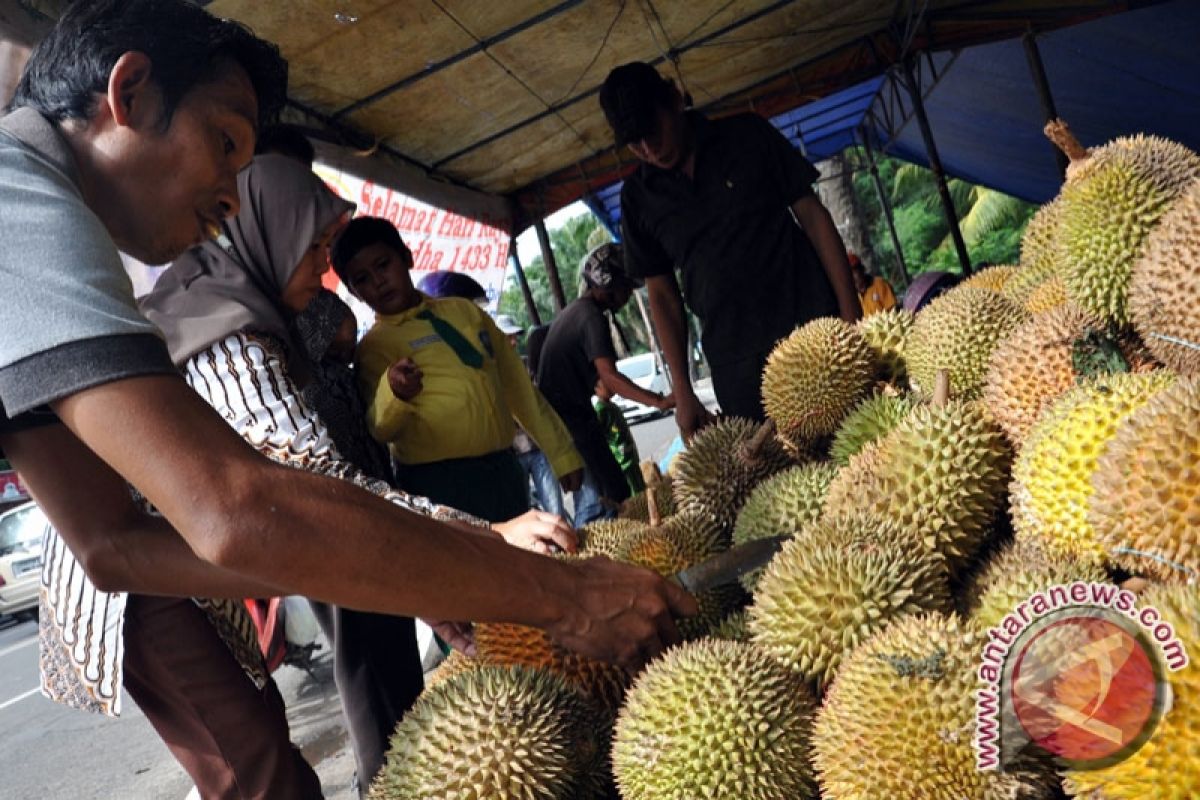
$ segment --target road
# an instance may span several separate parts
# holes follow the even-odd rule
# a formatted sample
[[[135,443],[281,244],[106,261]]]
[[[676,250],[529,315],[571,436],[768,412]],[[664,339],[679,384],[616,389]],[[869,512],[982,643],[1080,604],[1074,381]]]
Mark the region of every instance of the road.
[[[0,800],[185,800],[192,785],[134,703],[127,699],[120,719],[111,719],[62,707],[42,697],[38,690],[37,623],[0,616]],[[353,769],[332,677],[331,659],[326,655],[316,659],[315,677],[287,666],[274,673],[286,700],[293,738],[320,775],[328,800],[352,800],[349,785]],[[677,433],[673,415],[631,426],[642,459],[661,460]]]

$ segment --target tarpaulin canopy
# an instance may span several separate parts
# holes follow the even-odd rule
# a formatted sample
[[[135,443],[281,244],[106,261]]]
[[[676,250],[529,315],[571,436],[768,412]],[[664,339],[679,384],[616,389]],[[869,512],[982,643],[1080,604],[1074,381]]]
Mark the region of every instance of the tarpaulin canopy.
[[[1115,137],[1139,132],[1163,136],[1200,150],[1200,48],[1200,4],[1190,0],[1174,1],[1049,32],[1036,38],[1058,113],[1086,146],[1100,144]],[[1052,146],[1042,133],[1044,115],[1020,38],[962,49],[957,55],[946,54],[923,97],[943,166],[950,174],[1039,204],[1055,196],[1062,181]],[[811,161],[820,161],[870,136],[877,147],[901,159],[929,166],[917,123],[911,119],[911,100],[892,75],[873,78],[770,119]],[[614,233],[618,227],[620,182],[590,194],[585,201]]]

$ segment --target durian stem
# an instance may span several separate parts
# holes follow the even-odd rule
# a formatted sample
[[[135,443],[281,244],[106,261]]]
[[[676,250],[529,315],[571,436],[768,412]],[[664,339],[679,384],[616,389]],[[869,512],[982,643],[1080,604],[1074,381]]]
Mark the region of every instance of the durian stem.
[[[950,378],[947,369],[941,369],[936,372],[932,404],[936,408],[943,408],[948,404],[950,395]]]
[[[646,487],[647,504],[649,523],[651,527],[658,527],[661,521],[661,514],[657,505],[656,486],[661,480],[661,473],[655,463],[651,461],[643,461],[640,466],[641,471]]]
[[[745,461],[752,462],[759,460],[761,452],[767,441],[774,437],[776,431],[775,422],[769,419],[763,422],[753,436],[744,445],[740,455]]]
[[[1120,588],[1137,594],[1143,591],[1149,585],[1149,581],[1142,577],[1134,576],[1124,581],[1120,584]]]
[[[1089,157],[1089,153],[1071,132],[1066,122],[1059,117],[1047,123],[1044,128],[1044,134],[1073,162],[1081,161]]]

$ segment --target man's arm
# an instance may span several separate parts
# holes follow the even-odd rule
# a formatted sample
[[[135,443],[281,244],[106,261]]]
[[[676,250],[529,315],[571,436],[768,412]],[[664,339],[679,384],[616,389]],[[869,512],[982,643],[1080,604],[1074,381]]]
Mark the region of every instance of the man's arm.
[[[690,378],[687,328],[682,295],[674,274],[668,273],[646,278],[651,314],[671,376],[676,422],[685,441],[689,441],[695,433],[712,419],[711,415],[695,395]]]
[[[56,529],[96,587],[103,591],[126,591],[152,595],[234,598],[279,595],[280,589],[219,568],[199,558],[163,518],[148,514],[133,498],[127,484],[63,425],[51,425],[0,436],[0,443],[41,508],[54,522]]]
[[[473,621],[508,621],[544,628],[563,645],[588,655],[636,667],[679,637],[671,616],[695,613],[695,600],[651,572],[600,560],[572,563],[556,561],[509,546],[495,536],[462,530],[407,511],[345,482],[277,465],[256,453],[178,377],[155,376],[121,380],[84,390],[51,404],[58,415],[89,449],[147,496],[200,558],[222,569],[281,590],[349,607],[402,615]]]
[[[842,320],[853,323],[861,317],[861,305],[854,287],[852,276],[844,245],[829,212],[813,193],[795,201],[791,206],[792,213],[812,243],[836,296]]]
[[[609,357],[599,357],[592,360],[598,375],[610,392],[635,401],[662,410],[667,410],[673,406],[673,398],[669,395],[665,396],[642,388],[635,383],[616,368],[615,360]]]

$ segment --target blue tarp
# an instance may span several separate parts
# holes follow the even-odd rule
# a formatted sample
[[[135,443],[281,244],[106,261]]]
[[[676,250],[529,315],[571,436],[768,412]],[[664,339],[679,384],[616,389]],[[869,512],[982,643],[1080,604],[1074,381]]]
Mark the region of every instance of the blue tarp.
[[[1097,145],[1118,136],[1140,132],[1164,136],[1200,150],[1200,2],[1177,0],[1139,10],[1123,13],[1038,36],[1038,44],[1058,113],[1085,146]],[[947,173],[1030,201],[1045,202],[1056,194],[1061,183],[1053,147],[1042,133],[1043,114],[1020,39],[964,49],[927,96],[925,105],[941,159]],[[894,139],[871,123],[866,113],[870,105],[884,103],[892,85],[881,77],[864,82],[771,119],[814,163],[856,143],[856,131],[865,124],[890,155],[927,166],[925,150],[915,118],[909,121]],[[615,234],[620,218],[618,182],[587,199],[588,204]]]

